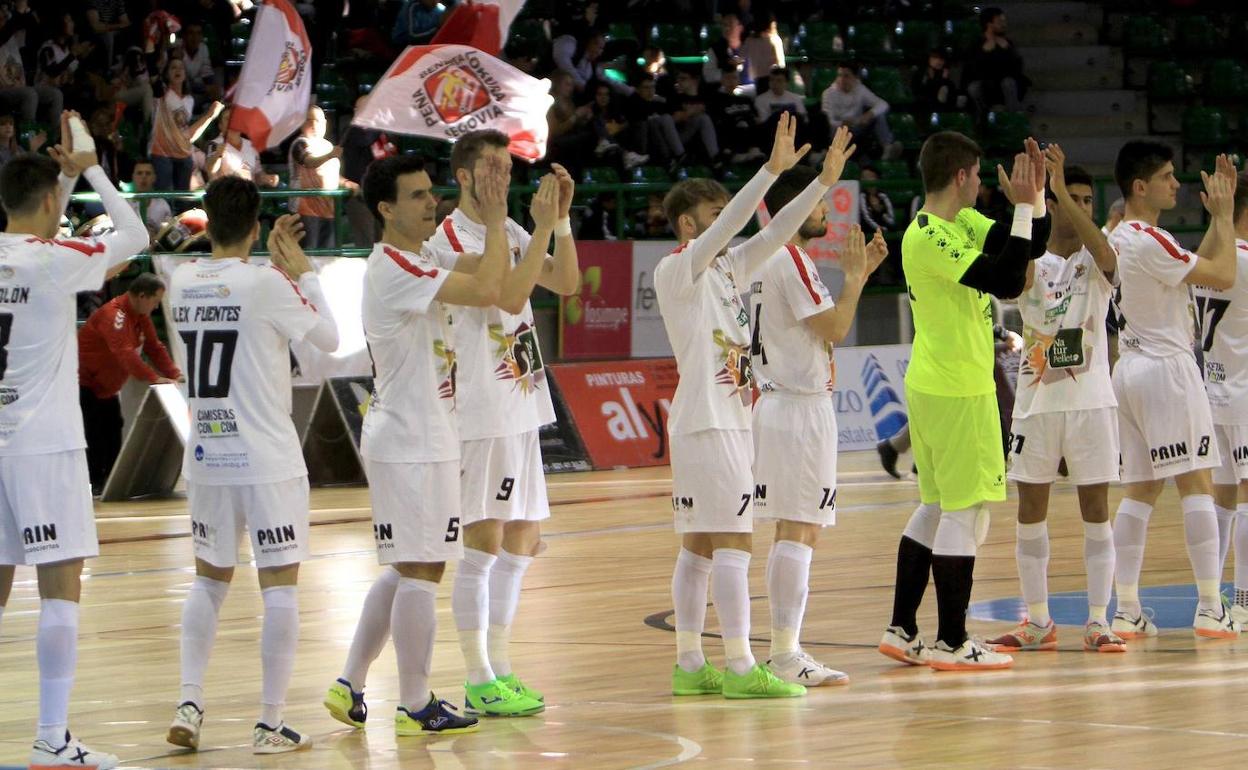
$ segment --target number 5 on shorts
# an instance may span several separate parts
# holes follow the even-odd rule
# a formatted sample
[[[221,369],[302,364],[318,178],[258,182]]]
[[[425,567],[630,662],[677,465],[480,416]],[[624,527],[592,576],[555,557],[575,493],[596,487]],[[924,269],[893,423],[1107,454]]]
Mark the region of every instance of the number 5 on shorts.
[[[460,517],[449,517],[445,538],[445,542],[457,542],[459,538],[460,528]]]

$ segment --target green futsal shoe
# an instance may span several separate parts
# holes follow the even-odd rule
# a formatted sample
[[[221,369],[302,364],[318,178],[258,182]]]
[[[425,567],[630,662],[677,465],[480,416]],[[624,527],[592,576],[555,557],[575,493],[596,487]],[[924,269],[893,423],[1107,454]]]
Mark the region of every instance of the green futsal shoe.
[[[744,675],[737,675],[729,669],[725,670],[723,676],[723,696],[729,699],[754,699],[800,697],[806,695],[806,688],[801,685],[788,683],[778,678],[765,666],[757,664]]]
[[[536,701],[544,703],[544,698],[543,694],[527,686],[514,674],[514,673],[503,676],[498,676],[497,679],[503,685],[510,688],[518,694],[529,698]]]
[[[672,694],[678,696],[717,695],[723,693],[724,675],[709,663],[705,662],[702,668],[694,672],[687,672],[678,664],[674,665],[672,677]]]
[[[497,679],[476,686],[465,682],[465,713],[474,716],[505,717],[522,717],[537,714],[545,709],[544,703],[518,693],[513,689]]]

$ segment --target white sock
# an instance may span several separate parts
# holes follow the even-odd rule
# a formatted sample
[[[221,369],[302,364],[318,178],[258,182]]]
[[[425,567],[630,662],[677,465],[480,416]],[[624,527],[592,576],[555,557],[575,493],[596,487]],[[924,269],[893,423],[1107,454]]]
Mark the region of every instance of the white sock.
[[[1217,519],[1211,495],[1188,495],[1181,499],[1184,521],[1185,540],[1198,590],[1198,609],[1214,610],[1221,607],[1220,586],[1221,569],[1217,560],[1219,543]]]
[[[474,549],[465,548],[463,558],[459,563],[452,588],[452,608],[469,683],[475,685],[487,683],[496,677],[490,665],[487,647],[487,630],[489,626],[489,586],[491,570],[497,559],[494,555]]]
[[[64,745],[67,728],[69,700],[76,670],[79,617],[79,603],[58,599],[42,599],[38,626],[36,648],[40,679],[39,721],[37,739],[46,741],[50,745],[58,748]]]
[[[387,566],[377,578],[365,598],[343,671],[342,679],[346,680],[354,691],[363,693],[369,668],[384,647],[390,635],[390,617],[396,588],[400,577],[398,571]]]
[[[265,609],[261,637],[262,687],[260,723],[276,729],[281,724],[285,698],[293,672],[299,630],[298,597],[297,585],[283,585],[263,589],[262,594]]]
[[[799,651],[800,630],[807,602],[810,565],[813,553],[813,547],[797,542],[781,540],[773,543],[766,569],[766,577],[772,621],[770,657],[791,656]]]
[[[1235,549],[1235,560],[1234,583],[1236,591],[1236,604],[1241,604],[1240,598],[1248,599],[1248,502],[1238,505],[1235,527],[1233,537]]]
[[[1089,622],[1098,622],[1108,624],[1106,613],[1112,590],[1115,562],[1115,552],[1112,527],[1109,522],[1091,523],[1085,521],[1083,525],[1084,531],[1084,559],[1088,582]]]
[[[756,664],[749,645],[750,615],[748,572],[751,554],[738,549],[720,548],[713,552],[711,579],[711,594],[721,628],[728,666],[735,674],[744,675]]]
[[[181,690],[178,703],[191,702],[202,711],[204,707],[203,683],[218,627],[219,612],[229,588],[229,583],[197,575],[191,586],[183,607],[180,646]]]
[[[508,676],[513,672],[509,656],[509,640],[510,630],[519,602],[523,578],[534,557],[513,554],[501,549],[490,572],[489,587],[489,615],[490,633],[487,642],[490,666],[496,676]],[[496,628],[503,629],[500,635]]]
[[[1051,620],[1048,602],[1047,579],[1047,571],[1050,555],[1050,545],[1046,521],[1035,523],[1017,523],[1016,528],[1016,558],[1020,579],[1023,599],[1026,604],[1029,620],[1038,626],[1047,626]]]
[[[679,553],[672,579],[672,590],[677,641],[677,662],[684,670],[691,673],[699,670],[706,662],[702,647],[702,635],[705,624],[708,588],[712,569],[712,560],[698,555],[682,547]]]
[[[1119,505],[1113,525],[1114,545],[1116,554],[1115,581],[1118,602],[1117,609],[1133,617],[1141,616],[1142,610],[1138,593],[1147,533],[1148,523],[1153,507],[1147,503],[1123,497]]]
[[[398,666],[400,689],[400,706],[408,709],[414,713],[424,708],[430,698],[429,679],[436,627],[435,603],[438,584],[429,581],[410,578],[400,578],[395,595],[391,619],[392,634]]]
[[[1232,509],[1224,508],[1215,503],[1214,507],[1218,528],[1218,552],[1219,578],[1223,572],[1231,544],[1233,524],[1236,511]]]

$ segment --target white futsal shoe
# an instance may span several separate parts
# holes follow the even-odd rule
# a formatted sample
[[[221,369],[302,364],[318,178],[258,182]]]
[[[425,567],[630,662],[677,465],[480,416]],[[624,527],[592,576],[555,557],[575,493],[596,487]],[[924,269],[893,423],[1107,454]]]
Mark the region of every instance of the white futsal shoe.
[[[766,662],[767,666],[777,678],[789,683],[802,685],[807,687],[841,685],[849,684],[849,676],[845,673],[831,668],[815,660],[804,649],[793,653],[780,655]]]
[[[93,770],[110,770],[117,767],[120,761],[117,756],[89,749],[66,731],[64,745],[56,749],[44,740],[36,740],[29,755],[28,767],[32,770],[42,770],[46,768],[89,768]]]
[[[1120,637],[1127,640],[1137,639],[1158,636],[1158,627],[1142,612],[1139,616],[1134,617],[1122,611],[1118,611],[1114,615],[1111,625],[1111,630]]]
[[[291,752],[307,748],[313,744],[310,736],[300,734],[283,723],[274,729],[261,723],[256,723],[253,732],[253,754],[273,754]]]
[[[1234,622],[1240,626],[1241,630],[1248,626],[1248,606],[1238,605],[1231,606],[1231,617]]]
[[[889,626],[884,633],[881,641],[877,649],[881,653],[895,660],[912,665],[923,666],[930,665],[930,648],[927,647],[919,633],[910,636],[899,626]]]
[[[1195,634],[1200,637],[1218,639],[1234,639],[1239,637],[1241,630],[1241,626],[1233,620],[1233,614],[1223,605],[1216,610],[1204,609],[1199,609],[1195,615],[1193,627]]]
[[[944,642],[938,640],[931,651],[930,665],[933,669],[943,671],[965,671],[1006,669],[1012,667],[1014,661],[1012,656],[994,651],[978,639],[969,636],[957,649],[952,648]]]
[[[173,721],[168,730],[166,739],[168,743],[192,749],[198,749],[204,714],[194,703],[187,701],[177,707]]]

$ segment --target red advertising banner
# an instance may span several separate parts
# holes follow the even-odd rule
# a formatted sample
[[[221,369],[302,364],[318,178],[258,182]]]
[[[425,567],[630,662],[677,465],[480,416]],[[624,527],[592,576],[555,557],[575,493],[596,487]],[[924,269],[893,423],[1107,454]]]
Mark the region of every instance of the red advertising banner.
[[[595,469],[665,465],[669,462],[667,419],[678,378],[675,360],[669,358],[583,363],[553,364],[550,368],[583,441]]]
[[[577,247],[581,276],[580,285],[576,294],[560,298],[560,356],[566,359],[628,358],[631,352],[632,243],[627,241],[577,241]]]

